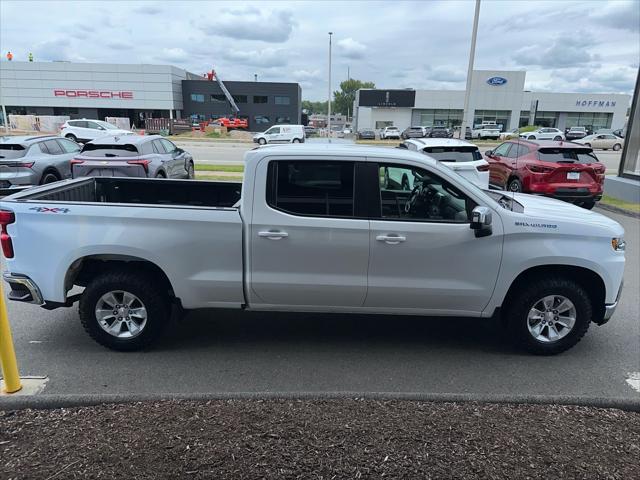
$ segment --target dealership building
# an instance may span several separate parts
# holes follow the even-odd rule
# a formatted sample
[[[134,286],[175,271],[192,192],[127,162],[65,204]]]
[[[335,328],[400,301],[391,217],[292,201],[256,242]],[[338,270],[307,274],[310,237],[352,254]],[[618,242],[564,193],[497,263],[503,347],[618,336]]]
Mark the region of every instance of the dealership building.
[[[192,118],[196,120],[209,120],[232,114],[231,108],[216,82],[171,65],[78,63],[64,62],[33,62],[1,61],[0,66],[0,102],[8,115],[65,115],[74,118],[103,119],[107,117],[128,117],[135,125],[140,126],[144,118]],[[300,123],[301,105],[301,89],[298,83],[252,82],[230,82],[224,82],[240,110],[238,117],[249,119],[250,130],[262,130],[276,123]]]
[[[562,129],[573,126],[583,126],[596,130],[600,128],[623,128],[632,96],[623,94],[534,92],[524,90],[526,71],[474,70],[472,77],[469,110],[474,126],[486,121],[494,121],[505,130],[528,125],[548,126]],[[354,124],[358,130],[369,128],[379,129],[391,125],[404,129],[410,126],[430,126],[441,125],[449,127],[461,126],[465,97],[465,90],[364,89],[357,91],[354,106]]]

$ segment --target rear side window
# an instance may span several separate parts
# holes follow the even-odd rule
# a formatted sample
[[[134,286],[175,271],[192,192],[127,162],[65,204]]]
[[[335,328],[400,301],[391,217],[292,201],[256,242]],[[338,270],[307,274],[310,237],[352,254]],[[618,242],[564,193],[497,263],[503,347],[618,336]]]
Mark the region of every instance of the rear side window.
[[[65,153],[60,146],[56,140],[49,140],[42,143],[44,144],[44,145],[49,154],[54,155],[59,155]]]
[[[482,155],[476,147],[469,147],[461,146],[459,147],[427,147],[423,149],[423,152],[440,161],[457,162],[468,162],[482,159]]]
[[[85,121],[68,121],[68,125],[72,127],[83,128],[87,128],[87,122]]]
[[[351,162],[301,161],[287,160],[285,161],[273,161],[269,164],[267,192],[267,202],[272,208],[296,215],[338,217],[354,217],[354,172],[355,164]]]
[[[140,151],[143,155],[147,155],[155,153],[154,149],[153,148],[152,142],[146,142],[139,146]]]
[[[592,151],[586,149],[550,148],[541,148],[538,152],[538,157],[540,161],[556,163],[577,163],[588,164],[598,162],[598,159]]]
[[[90,157],[128,157],[137,156],[139,153],[135,145],[129,144],[95,144],[87,143],[82,150],[82,155]]]
[[[80,146],[76,144],[76,143],[69,140],[63,139],[57,139],[57,141],[61,146],[65,153],[72,153],[79,152],[80,150]]]
[[[159,140],[153,140],[152,145],[155,152],[159,154],[165,154],[167,153],[161,141]]]
[[[17,144],[4,144],[0,143],[0,160],[9,159],[15,159],[24,157],[26,153],[26,149],[24,146]]]

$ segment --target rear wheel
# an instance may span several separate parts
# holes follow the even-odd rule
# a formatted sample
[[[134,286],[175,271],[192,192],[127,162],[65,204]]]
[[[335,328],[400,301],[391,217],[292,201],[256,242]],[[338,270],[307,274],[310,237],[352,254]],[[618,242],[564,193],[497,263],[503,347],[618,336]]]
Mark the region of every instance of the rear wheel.
[[[155,178],[159,178],[166,179],[167,177],[165,173],[161,171],[156,174]]]
[[[510,333],[515,343],[533,353],[541,355],[550,355],[562,352],[577,344],[588,330],[592,317],[592,308],[589,296],[582,286],[572,280],[560,277],[543,279],[530,282],[511,298],[506,313]]]
[[[554,136],[554,141],[561,141],[562,139],[562,137],[560,136],[556,136],[555,138]]]
[[[300,143],[300,139],[296,138],[295,137],[292,141],[292,143]]]
[[[148,346],[159,337],[170,316],[170,305],[162,291],[159,290],[154,279],[144,274],[127,271],[113,271],[100,274],[88,284],[79,302],[79,313],[82,325],[89,335],[98,343],[113,350],[128,351],[137,350]]]
[[[527,137],[528,140],[534,140],[537,138],[533,135],[529,135],[531,136]]]
[[[584,201],[579,204],[580,207],[590,210],[594,208],[596,204],[596,202],[591,200],[587,201]]]
[[[75,142],[77,142],[77,137],[75,135],[71,134],[68,134],[64,137]]]
[[[521,181],[517,178],[512,178],[508,183],[507,189],[512,192],[522,192],[522,185]]]
[[[43,184],[42,185],[51,183],[56,182],[61,180],[60,176],[55,172],[49,171],[44,173],[41,179],[40,184]]]
[[[614,143],[613,150],[615,151],[619,151],[621,149],[621,145],[617,143],[615,145]]]

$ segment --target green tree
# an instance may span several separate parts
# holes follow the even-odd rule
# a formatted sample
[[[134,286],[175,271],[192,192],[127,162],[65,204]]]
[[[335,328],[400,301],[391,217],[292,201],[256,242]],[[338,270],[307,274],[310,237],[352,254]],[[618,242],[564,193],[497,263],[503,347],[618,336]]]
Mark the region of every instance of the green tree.
[[[302,109],[307,110],[309,114],[327,114],[327,102],[320,101],[316,101],[302,100]]]
[[[340,90],[334,92],[334,98],[332,108],[332,112],[339,113],[346,115],[348,113],[352,115],[353,113],[353,103],[354,103],[357,90],[363,88],[375,88],[375,84],[372,82],[365,82],[354,79],[349,79],[340,83]]]

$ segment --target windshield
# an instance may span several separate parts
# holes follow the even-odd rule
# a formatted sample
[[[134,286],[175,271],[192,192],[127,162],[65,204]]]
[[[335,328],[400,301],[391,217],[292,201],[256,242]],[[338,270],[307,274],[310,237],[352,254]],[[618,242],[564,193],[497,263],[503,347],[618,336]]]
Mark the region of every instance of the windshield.
[[[541,148],[538,152],[539,161],[555,163],[576,163],[587,164],[599,162],[598,158],[595,155],[592,150],[586,149],[553,148],[552,148]]]
[[[139,153],[135,145],[129,144],[95,144],[87,143],[81,151],[83,156],[94,157],[128,157],[137,156]]]
[[[24,157],[26,153],[26,150],[24,146],[17,144],[0,144],[0,159],[15,159]]]
[[[437,160],[441,161],[458,162],[468,162],[482,159],[482,155],[476,147],[426,147],[422,151]]]

